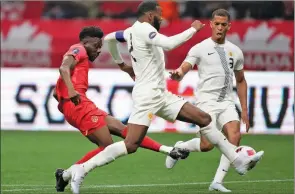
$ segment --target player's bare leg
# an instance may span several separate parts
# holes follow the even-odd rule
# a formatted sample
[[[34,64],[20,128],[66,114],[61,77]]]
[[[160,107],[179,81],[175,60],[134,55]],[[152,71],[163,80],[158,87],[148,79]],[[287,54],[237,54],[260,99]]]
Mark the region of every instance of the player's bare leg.
[[[252,157],[248,159],[244,159],[240,157],[235,151],[235,146],[229,142],[225,136],[218,130],[214,126],[217,119],[213,118],[211,123],[211,117],[208,118],[208,114],[202,111],[196,107],[189,103],[185,103],[178,115],[177,120],[188,122],[199,125],[201,128],[200,133],[205,137],[225,155],[233,165],[238,173],[242,175],[246,174],[251,169],[252,163],[257,163],[261,158],[264,152],[259,152]],[[169,158],[167,156],[166,165]],[[210,124],[208,124],[208,120],[209,121]]]
[[[128,129],[129,128],[125,125],[119,120],[109,115],[108,115],[105,120],[109,129],[111,134],[124,138],[126,138]],[[140,145],[140,147],[154,151],[163,153],[167,155],[173,150],[173,147],[163,145],[154,140],[147,136],[145,136]]]
[[[231,190],[226,189],[222,184],[224,178],[230,167],[230,163],[228,159],[223,155],[222,155],[220,160],[220,164],[218,168],[215,176],[214,179],[209,188],[210,191],[212,191],[231,192]],[[214,147],[214,145],[209,142],[206,138],[206,137],[201,135],[201,137],[199,138],[195,138],[191,140],[184,142],[179,142],[174,146],[181,148],[186,148],[193,152],[206,152],[211,151]],[[240,141],[241,136],[240,131],[240,123],[237,121],[232,121],[224,125],[223,130],[225,135],[230,143],[236,146],[238,146]],[[177,160],[170,160],[168,158],[167,164],[169,168],[171,168],[176,164]]]
[[[211,121],[211,119],[210,115],[189,103],[185,103],[179,113],[176,119],[182,121],[195,124],[201,126],[199,127],[204,127],[208,125]],[[191,152],[201,152],[203,148],[203,150],[207,149],[207,146],[212,145],[209,141],[208,144],[201,145],[201,141],[200,138],[195,138],[193,139],[185,142],[179,141],[173,146],[175,147],[184,149],[188,149]],[[176,160],[170,157],[166,157],[166,167],[170,169],[174,167],[178,160]],[[212,148],[214,147],[213,145]]]
[[[148,128],[147,126],[134,124],[128,124],[128,129],[129,131],[124,141],[117,142],[112,144],[107,147],[101,152],[86,162],[80,165],[77,165],[78,168],[72,169],[72,174],[71,185],[73,193],[79,193],[79,188],[82,183],[84,178],[89,172],[95,168],[108,164],[112,162],[116,159],[122,156],[136,152],[147,132]],[[173,158],[183,158],[187,157],[188,153],[186,150],[183,153],[181,149],[176,148],[171,151],[169,155]]]
[[[72,172],[71,186],[73,193],[78,194],[80,189],[80,185],[81,185],[86,175],[95,168],[98,167],[108,164],[118,158],[125,155],[136,152],[137,149],[145,136],[148,129],[148,126],[130,124],[128,125],[129,131],[129,133],[127,133],[127,138],[123,141],[117,142],[108,146],[101,152],[86,162],[80,165],[71,170]]]
[[[220,161],[220,163],[215,175],[214,179],[209,188],[210,191],[217,190],[215,191],[227,192],[231,192],[231,190],[226,189],[223,185],[223,181],[230,167],[230,161],[223,155],[222,154]],[[240,128],[240,122],[238,121],[233,121],[226,123],[223,127],[223,131],[227,138],[228,138],[229,142],[236,146],[236,147],[239,146],[241,137]],[[203,140],[206,141],[208,140]]]
[[[89,152],[81,159],[69,168],[70,169],[65,170],[61,169],[57,169],[55,173],[56,181],[56,188],[57,192],[63,192],[68,183],[72,176],[72,169],[76,167],[77,164],[80,164],[88,160],[103,150],[104,150],[104,148],[113,143],[113,141],[109,132],[108,128],[106,126],[99,129],[95,130],[90,134],[86,136],[90,141],[98,146],[101,145],[98,148]]]
[[[105,117],[105,121],[109,130],[111,134],[124,138],[126,137],[127,133],[127,126],[125,125],[119,120],[109,115]],[[173,147],[166,146],[161,144],[146,136],[143,140],[140,146],[141,147],[168,155],[173,149]],[[57,185],[56,187],[58,192],[63,192],[65,187],[66,187],[71,177],[71,169],[73,166],[66,170],[62,169],[57,169],[55,174],[57,181]],[[93,143],[100,147],[97,148],[89,152],[82,158],[74,164],[81,164],[87,161],[96,155],[103,150],[106,146],[102,146],[107,143],[105,142],[100,143],[96,136],[99,134],[92,134],[87,137],[92,143]],[[109,145],[109,143],[106,144]],[[106,140],[108,139],[107,137]]]

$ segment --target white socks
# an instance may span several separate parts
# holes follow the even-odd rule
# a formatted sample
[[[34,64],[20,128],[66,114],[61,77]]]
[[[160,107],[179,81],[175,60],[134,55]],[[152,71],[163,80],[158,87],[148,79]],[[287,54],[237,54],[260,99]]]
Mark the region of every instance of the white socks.
[[[223,180],[228,171],[230,167],[230,162],[226,157],[226,156],[222,154],[220,161],[220,163],[215,175],[213,182],[219,183],[222,184],[223,182]]]
[[[117,158],[128,154],[124,141],[120,141],[120,142],[115,143],[108,146],[102,151],[90,159],[86,162],[82,164],[83,167],[86,173],[88,173],[95,168],[101,166],[108,164],[111,162],[112,162]]]
[[[200,138],[195,138],[188,141],[184,142],[183,142],[175,146],[178,148],[187,149],[191,152],[201,152],[200,147],[200,142],[201,142]]]
[[[236,153],[234,148],[235,146],[228,141],[226,137],[222,134],[222,132],[216,129],[215,126],[215,118],[212,118],[212,122],[207,126],[205,127],[200,129],[201,134],[203,135],[215,146],[228,158],[231,163],[235,161],[238,157],[238,154]]]
[[[173,147],[169,147],[169,146],[162,145],[159,150],[160,152],[165,154],[168,155],[173,149]]]
[[[64,181],[69,181],[71,177],[71,169],[72,165],[69,169],[65,170],[64,171],[62,175]]]

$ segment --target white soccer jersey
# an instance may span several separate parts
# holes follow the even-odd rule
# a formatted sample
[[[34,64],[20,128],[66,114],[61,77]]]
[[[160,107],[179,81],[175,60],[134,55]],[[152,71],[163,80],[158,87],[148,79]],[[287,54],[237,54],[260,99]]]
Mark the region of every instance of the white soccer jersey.
[[[165,89],[165,57],[164,52],[162,48],[151,44],[154,39],[156,39],[157,32],[149,23],[144,23],[136,22],[133,26],[124,31],[124,37],[127,42],[129,52],[131,56],[132,65],[136,78],[135,85],[134,89],[136,90],[140,88],[144,89],[145,88],[160,88]]]
[[[165,89],[165,58],[163,49],[170,50],[180,45],[192,37],[196,30],[192,27],[185,31],[181,33],[171,37],[167,37],[161,34],[151,25],[149,23],[136,21],[131,27],[123,31],[123,37],[118,31],[114,35],[118,41],[122,42],[127,41],[128,49],[131,56],[132,64],[133,68],[136,78],[134,89],[136,92],[140,87],[144,90],[149,89],[153,89],[157,88],[161,89]],[[117,48],[113,46],[110,50],[113,57],[116,62],[120,62],[121,58],[118,54]],[[109,40],[111,36],[109,34],[104,40]]]
[[[131,57],[133,69],[136,77],[135,84],[132,94],[133,106],[131,114],[127,123],[139,124],[138,125],[150,126],[153,114],[161,117],[166,120],[174,122],[182,107],[186,102],[184,99],[172,94],[166,90],[165,78],[164,74],[165,70],[165,62],[163,49],[168,50],[175,48],[191,38],[196,31],[196,29],[192,27],[179,34],[169,37],[167,37],[157,32],[157,30],[151,25],[149,23],[136,21],[133,26],[123,31],[114,32],[107,35],[104,40],[108,43],[110,53],[117,64],[119,64],[123,62],[117,47],[117,41],[122,42],[127,42],[128,47]]]
[[[174,40],[176,44],[172,45],[164,41],[169,41],[165,35],[159,34],[155,28],[151,25],[145,22],[141,23],[142,22],[136,21],[133,26],[124,31],[124,37],[127,42],[129,51],[131,56],[132,64],[134,72],[136,76],[136,81],[134,89],[136,91],[139,87],[145,89],[156,89],[154,88],[164,89],[166,88],[165,77],[165,57],[163,49],[168,50],[179,45],[187,40],[192,37],[196,30],[192,28],[188,30],[183,34]]]
[[[191,48],[185,60],[183,61],[190,63],[193,67],[196,63],[198,66],[199,82],[198,82],[196,94],[197,102],[203,102],[211,100],[219,102],[226,100],[235,101],[232,97],[233,87],[233,72],[236,70],[243,70],[244,58],[241,49],[232,43],[226,40],[224,44],[218,44],[209,38]]]

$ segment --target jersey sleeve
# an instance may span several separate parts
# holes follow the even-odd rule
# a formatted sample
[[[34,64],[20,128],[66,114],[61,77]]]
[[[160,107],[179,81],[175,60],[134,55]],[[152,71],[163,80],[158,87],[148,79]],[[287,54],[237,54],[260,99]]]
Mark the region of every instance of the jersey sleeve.
[[[68,50],[64,56],[73,56],[77,62],[81,62],[79,61],[86,59],[84,58],[88,58],[87,52],[86,52],[85,48],[81,45],[75,45],[71,46],[69,50]]]
[[[118,64],[123,63],[123,60],[119,51],[117,44],[119,42],[123,43],[126,42],[127,36],[128,33],[130,28],[127,28],[127,29],[123,31],[119,31],[113,32],[105,36],[104,40],[107,45],[108,45],[108,49],[114,61]]]
[[[166,50],[171,50],[179,46],[188,40],[196,33],[196,29],[192,27],[176,35],[168,37],[164,35],[159,33],[154,27],[149,24],[145,24],[144,23],[143,28],[140,39],[141,37],[146,43],[157,46],[161,47]]]
[[[238,57],[236,63],[235,67],[234,65],[234,70],[237,70],[238,71],[243,69],[244,67],[244,57],[243,53],[239,48]]]
[[[198,44],[196,45],[195,46],[191,48],[186,57],[184,61],[185,62],[189,63],[190,65],[191,63],[192,68],[196,65],[194,64],[198,64],[200,61],[200,45]]]

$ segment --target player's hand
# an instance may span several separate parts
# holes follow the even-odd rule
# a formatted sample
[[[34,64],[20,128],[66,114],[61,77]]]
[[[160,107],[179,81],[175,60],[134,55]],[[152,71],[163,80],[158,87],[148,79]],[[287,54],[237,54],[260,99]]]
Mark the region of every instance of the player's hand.
[[[191,25],[191,27],[195,28],[197,31],[197,32],[201,30],[201,29],[206,25],[202,23],[198,20],[195,20]]]
[[[81,99],[80,98],[80,94],[75,91],[71,92],[69,92],[69,97],[73,104],[74,103],[76,107],[79,103],[80,105]]]
[[[246,111],[242,111],[241,116],[242,121],[246,126],[246,131],[248,134],[250,127],[248,115],[248,112]]]
[[[126,73],[130,74],[129,75],[133,80],[134,82],[135,80],[135,75],[133,71],[133,68],[132,71]]]
[[[135,81],[135,74],[133,70],[133,67],[130,65],[124,64],[126,63],[120,63],[122,64],[118,64],[121,70],[129,74],[131,78]]]
[[[129,74],[129,75],[133,80],[134,82],[135,80],[135,74],[133,70],[132,66],[128,66],[128,67],[129,68],[124,71]]]
[[[183,78],[183,74],[181,70],[180,69],[176,69],[176,70],[169,72],[170,76],[170,77],[172,80],[181,81]]]

